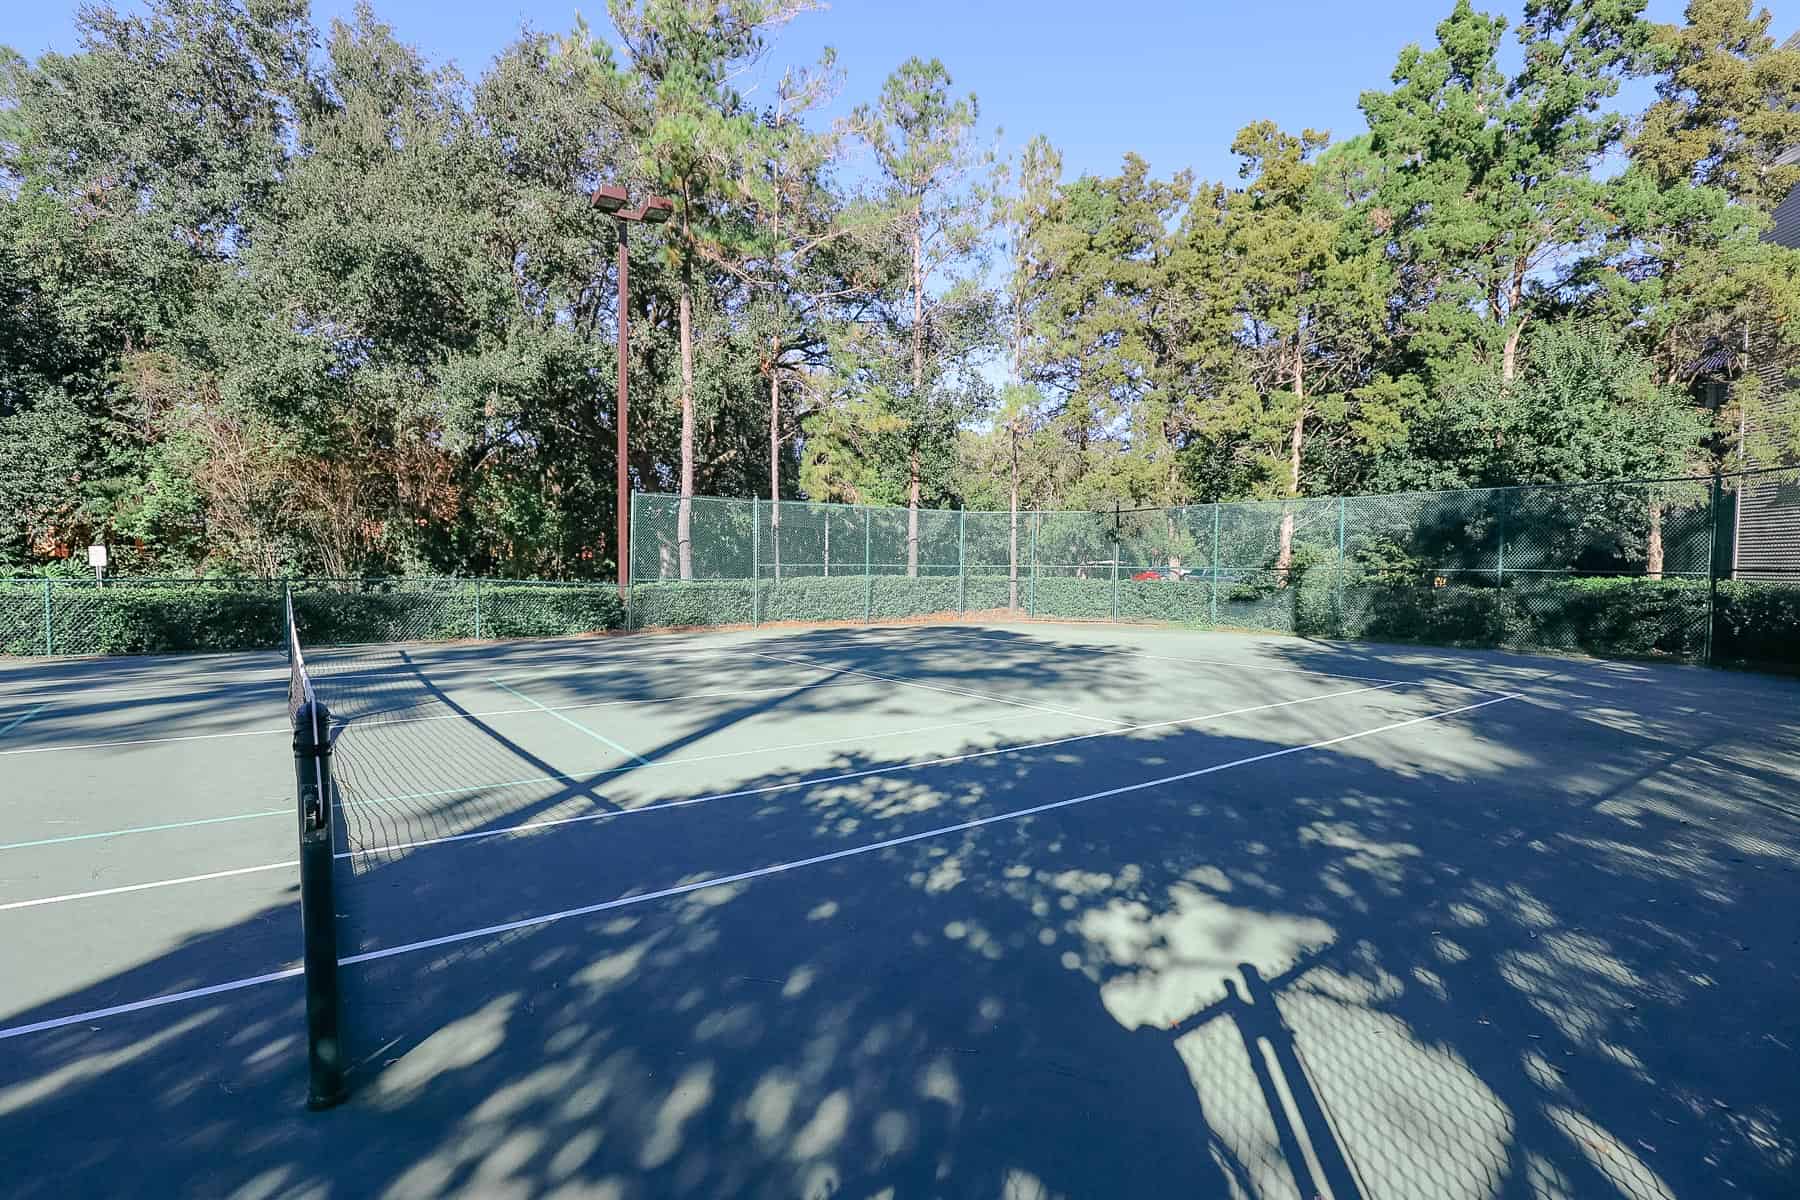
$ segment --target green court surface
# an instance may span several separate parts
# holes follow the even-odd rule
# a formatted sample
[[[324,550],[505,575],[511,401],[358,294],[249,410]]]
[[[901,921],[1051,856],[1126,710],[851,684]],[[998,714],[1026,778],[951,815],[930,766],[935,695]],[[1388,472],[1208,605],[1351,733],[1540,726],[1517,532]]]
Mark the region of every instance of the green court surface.
[[[335,1110],[307,1113],[293,756],[280,654],[0,663],[0,1132],[7,1196],[1184,1197],[1792,1197],[1800,1161],[1800,680],[1694,668],[1133,628],[1031,623],[793,629],[308,651],[317,688],[339,722],[336,904],[351,1095]]]

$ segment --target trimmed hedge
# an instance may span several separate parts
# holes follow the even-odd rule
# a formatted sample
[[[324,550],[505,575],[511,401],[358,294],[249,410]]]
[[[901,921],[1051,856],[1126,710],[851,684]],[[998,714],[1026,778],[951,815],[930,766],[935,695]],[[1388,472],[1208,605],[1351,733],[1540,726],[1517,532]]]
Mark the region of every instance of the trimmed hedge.
[[[1296,566],[1286,587],[1275,571],[1248,572],[1217,585],[1204,578],[1150,582],[1118,581],[1116,618],[1204,627],[1220,626],[1352,639],[1530,650],[1575,650],[1606,657],[1647,657],[1702,661],[1707,650],[1708,582],[1694,579],[1523,577],[1495,586],[1340,577],[1327,565]],[[612,586],[395,580],[362,583],[357,591],[296,590],[296,610],[306,642],[317,645],[472,638],[478,630],[486,638],[556,636],[619,628],[626,618]],[[127,654],[268,649],[281,645],[282,597],[279,585],[250,581],[90,585],[56,580],[50,585],[52,633],[57,654]],[[1004,609],[1010,589],[1005,575],[967,577],[877,575],[682,582],[654,581],[633,586],[632,627],[879,620]],[[1800,584],[1721,580],[1713,613],[1713,650],[1716,661],[1791,669],[1800,667]],[[1042,574],[1019,581],[1019,602],[1039,617],[1103,621],[1115,617],[1113,580]],[[45,585],[40,581],[0,582],[0,655],[43,654]]]
[[[148,587],[51,587],[51,628],[54,653],[74,655],[221,651],[270,648],[279,645],[284,606],[280,592],[161,585]],[[44,591],[42,585],[0,585],[0,654],[39,655],[44,653]]]
[[[1292,570],[1287,587],[1275,571],[1249,572],[1217,585],[1217,625],[1325,637],[1472,647],[1578,651],[1600,656],[1701,661],[1706,653],[1708,590],[1705,580],[1631,577],[1523,578],[1497,586],[1344,578],[1323,564]],[[970,577],[959,597],[956,578],[846,577],[763,580],[754,597],[750,580],[637,584],[633,598],[633,626],[747,624],[753,621],[854,621],[957,613],[1005,608],[1008,595],[1005,577]],[[1779,666],[1800,664],[1800,585],[1721,582],[1714,656],[1723,661]],[[1213,624],[1214,598],[1211,580],[1118,582],[1117,619],[1206,627]],[[1038,617],[1104,621],[1114,616],[1114,591],[1111,579],[1042,575],[1020,583],[1020,604]]]
[[[1800,667],[1800,584],[1744,581],[1721,581],[1718,586],[1714,651],[1715,661],[1792,669]]]
[[[55,654],[128,654],[254,650],[280,647],[285,640],[283,593],[279,585],[249,582],[90,586],[53,585],[50,589],[51,632]],[[371,591],[296,590],[295,609],[303,640],[313,645],[470,638],[476,634],[477,588],[472,582],[365,584]],[[620,628],[623,615],[616,588],[606,585],[576,587],[535,584],[480,584],[480,634],[485,638],[555,636]],[[0,583],[0,653],[18,655],[44,654],[44,585]]]

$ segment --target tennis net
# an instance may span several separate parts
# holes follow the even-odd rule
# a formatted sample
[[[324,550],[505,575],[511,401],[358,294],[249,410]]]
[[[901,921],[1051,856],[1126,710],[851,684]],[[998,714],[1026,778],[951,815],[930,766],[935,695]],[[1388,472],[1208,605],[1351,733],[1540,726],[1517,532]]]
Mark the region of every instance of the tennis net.
[[[338,986],[333,881],[336,794],[331,767],[331,719],[328,707],[317,698],[301,646],[290,592],[286,598],[287,649],[290,671],[288,700],[296,770],[301,902],[309,1066],[308,1108],[323,1109],[338,1103],[345,1095],[339,1021],[341,1003]]]

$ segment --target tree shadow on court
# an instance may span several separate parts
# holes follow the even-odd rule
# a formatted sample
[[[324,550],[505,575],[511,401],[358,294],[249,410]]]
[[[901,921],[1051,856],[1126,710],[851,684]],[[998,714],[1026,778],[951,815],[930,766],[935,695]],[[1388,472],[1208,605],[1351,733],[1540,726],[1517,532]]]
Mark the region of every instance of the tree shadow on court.
[[[1402,689],[1233,723],[1109,737],[588,822],[555,835],[500,837],[372,861],[342,896],[346,931],[385,943],[519,921],[620,896],[626,904],[347,969],[354,1100],[327,1115],[300,1114],[299,987],[280,983],[11,1041],[0,1089],[0,1142],[29,1148],[22,1194],[525,1194],[1049,1197],[1119,1195],[1391,1197],[1780,1195],[1792,1177],[1798,1121],[1792,1004],[1800,825],[1752,798],[1800,776],[1791,759],[1735,773],[1750,744],[1800,739],[1794,719],[1695,718],[1683,761],[1715,763],[1713,780],[1650,765],[1671,752],[1662,727],[1605,727],[1528,697],[1443,721],[1119,795],[1093,794],[1343,735],[1467,702]],[[216,980],[229,928],[57,1002],[67,1012]],[[873,672],[925,651],[866,645],[842,652]],[[817,774],[850,775],[894,760],[848,749]],[[639,903],[631,896],[745,872],[766,873]],[[745,791],[797,782],[774,769],[735,781]],[[973,824],[1092,794],[1082,804]],[[768,711],[765,696],[711,716]]]

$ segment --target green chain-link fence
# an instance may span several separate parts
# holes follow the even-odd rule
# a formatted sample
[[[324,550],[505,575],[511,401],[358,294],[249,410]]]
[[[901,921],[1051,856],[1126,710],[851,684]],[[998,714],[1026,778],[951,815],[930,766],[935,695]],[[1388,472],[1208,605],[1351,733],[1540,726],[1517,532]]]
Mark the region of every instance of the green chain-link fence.
[[[283,588],[292,586],[303,635],[314,644],[564,635],[612,628],[899,619],[973,613],[1047,618],[1163,622],[1369,640],[1584,651],[1604,655],[1800,666],[1800,467],[1718,478],[1246,502],[1107,512],[971,512],[701,498],[634,496],[629,612],[622,612],[614,584],[426,578],[354,580],[0,579],[0,654],[35,655],[255,649],[280,645]]]
[[[1800,665],[1800,467],[1728,477],[1242,502],[1106,512],[917,512],[862,506],[640,495],[634,496],[628,624],[635,627],[877,620],[983,612],[1065,619],[1171,622],[1358,639],[1583,651],[1603,655]],[[1761,541],[1737,543],[1753,525]]]
[[[616,584],[424,578],[255,580],[249,579],[116,578],[100,584],[91,579],[0,579],[0,655],[71,655],[244,650],[278,647],[285,637],[283,594],[291,586],[302,637],[315,645],[562,635],[618,628],[622,614]]]

